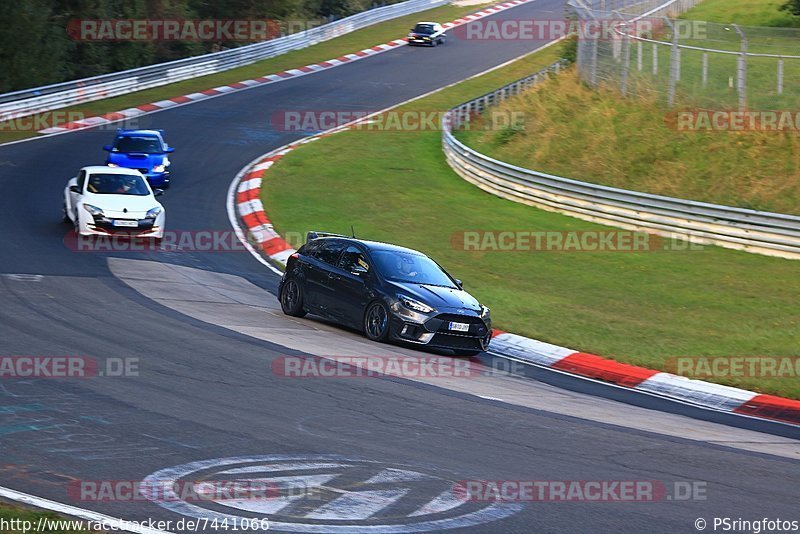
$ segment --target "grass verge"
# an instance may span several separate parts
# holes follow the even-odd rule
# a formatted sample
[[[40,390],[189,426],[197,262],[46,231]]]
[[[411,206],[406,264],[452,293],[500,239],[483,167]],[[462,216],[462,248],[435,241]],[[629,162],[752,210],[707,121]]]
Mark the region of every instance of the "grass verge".
[[[441,151],[441,132],[353,130],[335,135],[295,150],[270,169],[262,200],[277,230],[283,234],[318,229],[348,232],[351,224],[362,237],[404,244],[431,254],[466,284],[466,288],[493,309],[495,327],[649,368],[664,369],[669,358],[679,356],[800,356],[800,307],[800,263],[711,247],[702,250],[608,253],[526,252],[467,252],[452,245],[453,235],[466,230],[557,231],[604,230],[602,226],[517,204],[486,194],[459,178],[447,165]],[[558,56],[554,48],[524,58],[511,65],[404,106],[399,111],[445,109],[550,64]],[[719,378],[718,382],[800,399],[800,384],[797,378]]]
[[[420,20],[437,20],[446,22],[480,10],[497,2],[489,2],[480,5],[462,6],[447,5],[380,23],[304,49],[291,52],[246,66],[155,88],[61,109],[58,112],[71,117],[90,117],[162,100],[287,70],[337,57],[405,36],[412,25]],[[27,129],[15,129],[14,123],[0,122],[0,143],[37,136],[37,132]],[[32,119],[46,123],[48,127],[59,125],[43,115]],[[24,123],[28,124],[29,120],[25,119]]]
[[[749,26],[789,27],[800,27],[800,18],[779,9],[787,2],[784,0],[705,0],[684,14],[681,18],[726,24],[731,23]]]
[[[45,528],[40,532],[56,534],[91,534],[93,532],[78,528],[75,520],[68,519],[55,513],[21,506],[16,504],[0,502],[0,521],[5,525],[0,530],[0,534],[28,534],[35,530],[41,520]],[[63,528],[55,528],[56,522],[64,522],[57,525]]]
[[[470,131],[458,133],[459,138],[473,148],[504,161],[549,173],[622,188],[760,210],[800,214],[800,134],[772,132],[675,131],[675,113],[654,97],[624,98],[613,88],[592,89],[579,82],[575,71],[568,71],[532,91],[509,100],[493,110],[502,112],[525,111],[524,129],[491,131],[476,125]]]

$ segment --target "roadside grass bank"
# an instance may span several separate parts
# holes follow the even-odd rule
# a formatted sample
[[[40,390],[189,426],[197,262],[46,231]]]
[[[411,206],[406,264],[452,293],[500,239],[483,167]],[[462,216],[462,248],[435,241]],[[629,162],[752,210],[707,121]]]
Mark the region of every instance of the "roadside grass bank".
[[[786,0],[705,0],[679,17],[691,20],[700,20],[725,24],[730,23],[751,26],[780,27],[795,27],[800,28],[800,18],[780,9],[785,4]]]
[[[489,112],[524,112],[523,128],[482,129],[488,118],[457,134],[460,140],[475,149],[503,161],[557,175],[615,187],[746,208],[800,215],[800,132],[788,133],[761,131],[678,131],[678,114],[683,108],[669,109],[653,97],[624,98],[613,88],[593,89],[582,84],[573,68],[548,81],[534,90],[510,99]]]
[[[74,528],[76,520],[66,518],[55,513],[31,508],[8,502],[0,502],[0,534],[28,534],[40,524],[48,527],[39,532],[57,534],[93,534],[92,531]],[[59,521],[62,528],[53,528]],[[23,527],[30,525],[34,528],[27,530]]]
[[[239,68],[111,98],[65,108],[58,110],[59,116],[78,116],[89,117],[166,99],[283,71],[334,58],[403,37],[408,33],[408,29],[420,20],[437,20],[446,22],[480,10],[498,2],[487,2],[479,5],[462,6],[448,5],[420,12],[381,23],[300,50],[294,51]],[[16,128],[12,122],[0,122],[0,143],[37,136],[36,131]],[[43,113],[38,121],[35,117],[23,120],[24,124],[46,122],[48,128],[68,121],[64,120],[54,123]]]
[[[457,242],[463,231],[537,231],[541,232],[604,231],[609,228],[515,203],[485,193],[462,180],[447,166],[441,148],[441,131],[374,130],[362,127],[307,144],[284,157],[266,174],[261,198],[276,229],[283,235],[297,235],[313,229],[348,233],[352,224],[360,237],[403,244],[431,254],[455,276],[464,280],[467,289],[492,308],[495,327],[556,344],[655,369],[669,369],[669,359],[682,356],[800,356],[800,307],[800,263],[712,247],[697,250],[660,250],[645,252],[468,251]],[[507,67],[450,88],[395,110],[413,112],[448,108],[551,64],[559,54],[552,48],[527,57]],[[717,377],[712,381],[793,398],[800,398],[800,382],[797,378]],[[589,149],[611,141],[600,136]],[[683,248],[683,244],[667,241],[666,248]],[[551,143],[570,138],[560,134]]]

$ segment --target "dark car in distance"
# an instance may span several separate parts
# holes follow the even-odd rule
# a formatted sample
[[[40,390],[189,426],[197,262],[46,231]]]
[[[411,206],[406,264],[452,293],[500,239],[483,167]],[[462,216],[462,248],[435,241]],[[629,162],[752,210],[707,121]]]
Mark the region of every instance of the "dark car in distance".
[[[410,31],[407,37],[407,41],[409,45],[417,45],[436,46],[440,44],[445,44],[447,36],[444,27],[440,24],[436,22],[418,22]]]
[[[491,338],[491,324],[490,311],[462,288],[461,282],[451,276],[433,260],[420,252],[399,246],[333,234],[310,232],[306,243],[288,259],[286,269],[279,285],[278,297],[284,314],[300,317],[312,313],[363,331],[369,339],[376,341],[400,341],[455,351],[463,355],[475,355],[487,349]]]

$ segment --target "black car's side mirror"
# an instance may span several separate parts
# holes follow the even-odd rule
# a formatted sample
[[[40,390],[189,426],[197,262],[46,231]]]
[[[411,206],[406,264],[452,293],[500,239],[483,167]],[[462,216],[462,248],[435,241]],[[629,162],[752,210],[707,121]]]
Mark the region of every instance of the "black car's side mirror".
[[[153,189],[154,197],[158,197],[163,195],[165,191],[162,189]]]
[[[80,189],[77,185],[73,185],[69,187],[69,191],[73,193],[80,194]]]
[[[463,289],[463,283],[460,279],[456,279],[454,280],[459,289]]]
[[[110,152],[112,151],[112,146],[110,145],[105,145],[104,147],[103,145],[103,150]]]
[[[166,154],[167,153],[173,153],[175,151],[174,147],[169,147],[165,149]]]

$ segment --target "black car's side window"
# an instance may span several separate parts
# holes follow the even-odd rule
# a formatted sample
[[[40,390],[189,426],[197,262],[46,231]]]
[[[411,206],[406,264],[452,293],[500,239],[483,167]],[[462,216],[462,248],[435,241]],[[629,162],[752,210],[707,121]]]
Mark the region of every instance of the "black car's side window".
[[[328,264],[335,266],[343,249],[345,248],[345,243],[334,241],[326,241],[314,252],[314,257]]]
[[[301,246],[298,252],[303,255],[311,257],[315,257],[315,253],[319,247],[319,243],[311,241]]]
[[[351,245],[344,252],[339,262],[338,267],[344,271],[352,273],[359,268],[364,271],[369,271],[369,265],[363,252],[355,246]]]

